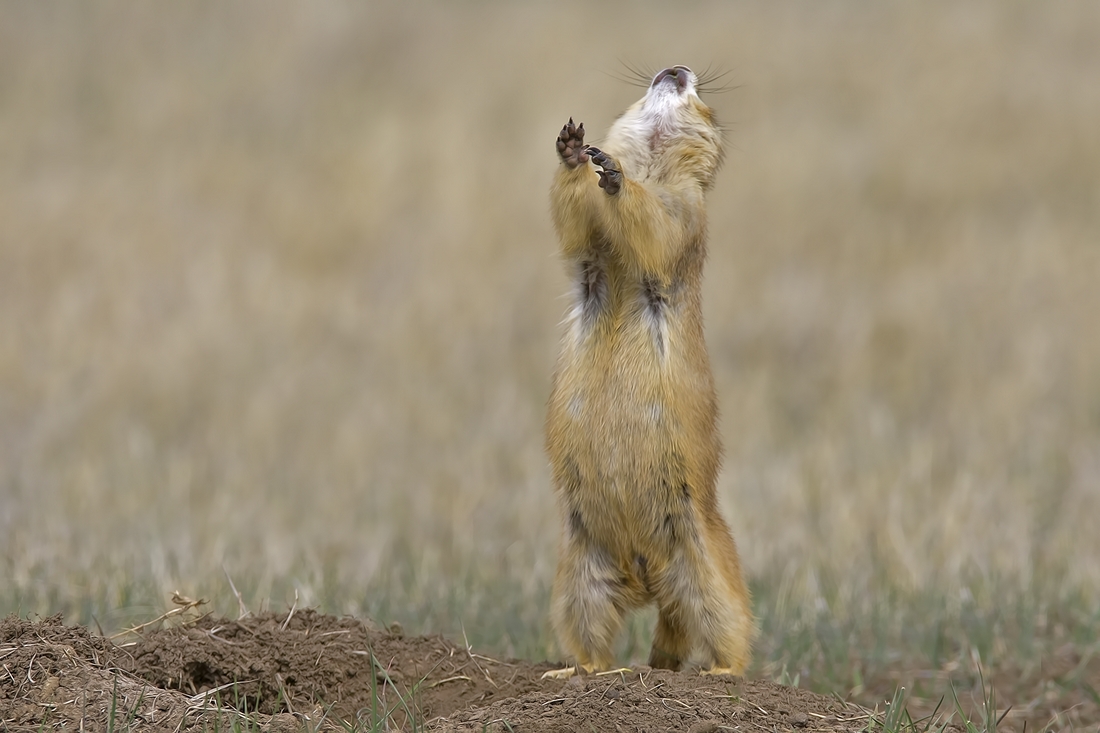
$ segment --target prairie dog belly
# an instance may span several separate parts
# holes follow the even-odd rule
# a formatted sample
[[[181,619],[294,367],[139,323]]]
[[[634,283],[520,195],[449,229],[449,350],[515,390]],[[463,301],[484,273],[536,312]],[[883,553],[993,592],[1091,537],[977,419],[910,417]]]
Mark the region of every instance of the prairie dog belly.
[[[639,553],[668,555],[671,543],[683,539],[687,525],[693,522],[692,487],[705,486],[705,473],[717,466],[718,446],[711,430],[701,429],[715,422],[709,371],[699,370],[683,351],[683,325],[669,318],[657,330],[644,313],[626,311],[569,340],[560,360],[549,407],[548,426],[552,460],[560,493],[593,541],[603,546],[620,561],[632,561]]]

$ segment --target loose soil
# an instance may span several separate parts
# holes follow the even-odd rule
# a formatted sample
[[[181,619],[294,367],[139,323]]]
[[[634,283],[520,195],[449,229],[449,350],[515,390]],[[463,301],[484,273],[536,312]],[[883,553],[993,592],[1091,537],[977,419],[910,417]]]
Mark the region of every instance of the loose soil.
[[[724,731],[857,731],[866,729],[873,714],[856,704],[765,681],[651,670],[643,667],[627,672],[577,677],[567,682],[540,679],[555,664],[491,659],[437,636],[411,637],[352,618],[337,618],[307,610],[289,614],[263,614],[234,621],[204,617],[179,626],[131,636],[117,644],[79,627],[66,627],[59,616],[33,622],[11,616],[0,622],[0,731],[69,729],[155,731],[259,730],[276,732],[304,730],[553,731],[682,731],[693,733]]]
[[[439,637],[409,637],[356,620],[300,611],[291,616],[267,614],[231,621],[206,617],[185,626],[152,632],[117,645],[80,627],[65,627],[57,616],[34,623],[12,616],[0,622],[0,730],[84,729],[89,730],[232,730],[235,723],[247,730],[371,730],[372,723],[388,718],[390,729],[453,731],[717,731],[721,729],[836,731],[856,730],[867,724],[867,712],[854,705],[766,682],[638,669],[629,673],[579,677],[567,682],[540,679],[553,664],[491,659]]]

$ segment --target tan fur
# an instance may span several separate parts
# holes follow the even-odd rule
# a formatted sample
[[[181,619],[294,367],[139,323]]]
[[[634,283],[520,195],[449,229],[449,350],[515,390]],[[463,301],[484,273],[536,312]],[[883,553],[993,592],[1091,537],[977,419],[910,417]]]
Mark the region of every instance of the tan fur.
[[[617,119],[601,148],[622,170],[621,190],[609,195],[589,157],[598,154],[577,142],[572,160],[565,152],[551,189],[552,213],[564,256],[577,283],[553,383],[547,418],[547,442],[556,493],[565,525],[553,593],[552,620],[563,646],[586,670],[607,670],[614,663],[612,647],[625,612],[655,601],[660,613],[649,664],[677,670],[693,652],[702,652],[704,665],[716,672],[743,673],[750,660],[754,623],[734,541],[717,505],[716,481],[720,458],[715,390],[704,339],[701,311],[701,279],[706,250],[705,195],[722,160],[721,136],[711,112],[695,93],[695,75],[682,66],[658,74],[645,97]]]

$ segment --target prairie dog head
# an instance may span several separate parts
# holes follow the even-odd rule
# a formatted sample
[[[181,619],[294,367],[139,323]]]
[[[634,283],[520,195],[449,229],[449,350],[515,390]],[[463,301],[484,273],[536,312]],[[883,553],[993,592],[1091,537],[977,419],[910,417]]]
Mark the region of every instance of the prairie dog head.
[[[624,112],[616,121],[609,132],[607,146],[614,149],[626,167],[627,173],[644,178],[654,177],[663,180],[686,176],[693,178],[705,189],[710,188],[723,156],[721,131],[711,109],[699,97],[697,91],[698,77],[687,66],[677,65],[662,70],[654,76],[644,96]]]
[[[663,70],[655,75],[645,95],[640,102],[645,113],[661,118],[674,119],[680,108],[696,104],[702,106],[709,117],[710,111],[699,99],[696,89],[697,77],[687,66],[674,66]]]

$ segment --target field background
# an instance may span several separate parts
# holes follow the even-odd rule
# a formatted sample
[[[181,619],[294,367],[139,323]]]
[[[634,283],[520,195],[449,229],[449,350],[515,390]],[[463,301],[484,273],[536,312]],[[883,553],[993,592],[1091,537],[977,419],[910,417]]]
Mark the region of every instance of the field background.
[[[160,614],[174,589],[237,615],[228,573],[251,609],[307,605],[455,635],[496,654],[558,656],[545,616],[558,527],[541,440],[544,408],[567,287],[547,213],[556,132],[569,115],[585,123],[593,142],[641,91],[622,78],[675,63],[724,71],[730,90],[707,98],[727,127],[728,159],[710,199],[711,260],[704,293],[709,344],[719,388],[726,458],[719,491],[754,586],[762,630],[754,673],[845,692],[903,669],[1030,659],[1066,644],[1096,650],[1100,594],[1100,6],[1093,4],[523,4],[192,3],[184,4],[0,4],[0,612],[55,613],[111,630]],[[641,616],[624,636],[624,658],[644,657],[651,617]]]

